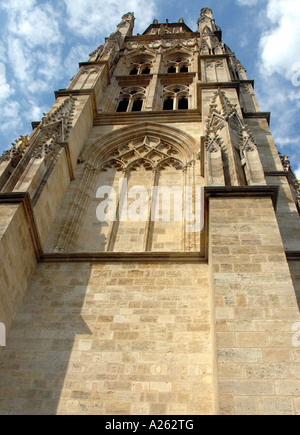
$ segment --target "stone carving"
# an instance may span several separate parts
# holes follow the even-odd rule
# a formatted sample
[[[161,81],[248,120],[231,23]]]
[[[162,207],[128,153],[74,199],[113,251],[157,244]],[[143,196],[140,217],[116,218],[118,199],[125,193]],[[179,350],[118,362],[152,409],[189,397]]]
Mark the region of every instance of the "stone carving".
[[[285,171],[289,171],[290,169],[290,163],[289,156],[285,155],[282,155],[281,153],[279,153],[281,161],[283,168]]]
[[[179,153],[177,149],[172,145],[160,140],[161,139],[146,136],[142,141],[137,141],[128,143],[117,148],[111,153],[111,157],[102,164],[100,170],[105,171],[110,168],[114,168],[118,170],[129,171],[135,171],[138,167],[143,167],[147,170],[165,169],[168,166],[172,166],[178,169],[183,169],[183,163],[178,159],[173,157]]]
[[[210,152],[210,153],[214,153],[220,151],[221,149],[221,142],[219,138],[211,136],[206,136],[205,139],[205,144],[206,150]]]
[[[92,57],[96,56],[98,60],[100,58],[103,51],[104,46],[102,45],[101,44],[98,48],[88,55],[91,57]]]
[[[249,84],[243,84],[242,86],[241,84],[241,89],[243,93],[248,94],[252,94],[253,90],[251,85]]]
[[[292,189],[292,191],[299,214],[300,214],[300,182],[297,178],[293,170],[292,169],[291,164],[289,158],[289,156],[285,155],[283,155],[279,152],[280,159],[284,170],[285,171],[287,172],[287,178]]]
[[[240,147],[243,153],[246,152],[251,152],[256,150],[257,148],[254,138],[245,125],[242,125],[241,128],[240,134],[241,136]]]
[[[69,135],[72,127],[72,122],[74,114],[76,98],[71,95],[55,110],[45,115],[41,122],[40,127],[41,135],[42,137],[34,151],[34,158],[38,159],[46,157],[54,158],[57,154],[63,143],[67,141]]]
[[[12,147],[8,150],[4,151],[4,152],[0,158],[0,163],[5,162],[14,162],[21,159],[22,158],[30,144],[29,140],[27,135],[23,136],[21,135],[19,139],[15,140],[15,143],[12,143]]]
[[[227,121],[234,116],[237,116],[236,105],[233,105],[227,97],[224,91],[220,89],[215,93],[209,108],[210,107],[208,118],[206,126],[208,135],[212,131],[215,133],[224,125],[223,120]]]
[[[255,141],[254,137],[237,112],[236,105],[232,104],[224,92],[219,89],[214,95],[211,104],[206,126],[206,135],[205,140],[206,150],[212,153],[216,153],[221,150],[224,168],[229,173],[233,174],[234,179],[230,181],[237,185],[242,182],[241,175],[241,168],[244,168],[246,178],[249,185],[266,184],[264,173]],[[216,166],[216,161],[209,163],[209,171],[208,176],[210,180],[214,180],[214,176],[212,172],[214,163]],[[233,149],[237,150],[240,157],[240,165],[234,156]],[[221,179],[220,170],[222,166],[220,161],[217,166],[218,170],[218,183]],[[220,132],[225,128],[227,129],[227,133]]]
[[[116,32],[112,33],[106,42],[102,51],[101,56],[104,57],[109,54],[112,54],[114,58],[114,54],[118,52],[121,46],[122,39],[122,35],[120,31],[117,30]]]

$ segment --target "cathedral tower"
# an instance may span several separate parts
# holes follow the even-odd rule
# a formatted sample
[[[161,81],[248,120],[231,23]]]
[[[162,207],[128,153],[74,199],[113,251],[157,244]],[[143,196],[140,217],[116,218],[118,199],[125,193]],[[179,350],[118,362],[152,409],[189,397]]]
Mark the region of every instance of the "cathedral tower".
[[[196,31],[191,30],[182,19],[175,23],[154,21],[142,35],[133,35],[134,13],[124,15],[115,32],[83,62],[67,88],[57,91],[55,104],[28,136],[22,136],[0,159],[0,302],[0,324],[6,328],[6,347],[0,347],[0,414],[156,414],[163,415],[300,413],[299,348],[300,315],[297,300],[300,294],[300,188],[287,158],[279,155],[269,129],[270,114],[261,112],[254,91],[254,84],[233,52],[223,43],[221,29],[216,24],[210,9],[201,10]]]

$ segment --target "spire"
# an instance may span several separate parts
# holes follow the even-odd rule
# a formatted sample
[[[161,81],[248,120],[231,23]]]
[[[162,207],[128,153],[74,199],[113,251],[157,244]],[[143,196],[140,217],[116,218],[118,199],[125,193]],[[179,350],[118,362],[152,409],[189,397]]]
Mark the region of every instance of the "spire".
[[[99,46],[94,52],[90,54],[90,58],[89,61],[102,60],[108,60],[110,65],[112,64],[115,59],[117,52],[121,49],[123,44],[126,37],[131,36],[133,31],[135,18],[134,17],[134,13],[130,12],[122,16],[122,20],[117,26],[116,31],[109,36],[106,40],[104,45]]]
[[[135,18],[134,17],[134,13],[129,12],[129,13],[126,14],[122,16],[122,20],[117,27],[117,29],[124,37],[128,36],[132,36],[132,32],[134,27]]]
[[[200,17],[197,24],[198,24],[198,32],[199,32],[201,36],[205,33],[212,34],[217,37],[220,42],[222,37],[220,26],[216,26],[212,11],[210,8],[203,8],[200,13]]]

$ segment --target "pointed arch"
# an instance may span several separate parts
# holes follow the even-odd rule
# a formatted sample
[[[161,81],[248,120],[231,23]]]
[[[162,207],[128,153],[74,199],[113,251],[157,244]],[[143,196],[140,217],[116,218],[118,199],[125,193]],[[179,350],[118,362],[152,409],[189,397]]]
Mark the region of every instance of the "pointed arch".
[[[224,173],[226,184],[231,185],[240,185],[247,184],[251,185],[258,184],[266,184],[264,173],[257,147],[253,137],[242,119],[237,112],[236,105],[233,105],[223,90],[218,89],[214,94],[210,106],[210,111],[207,120],[206,131],[207,137],[214,136],[219,143],[222,154]],[[207,153],[208,173],[208,179],[213,179],[212,170],[212,153]],[[220,153],[216,152],[214,159],[215,166],[221,169],[220,158]],[[216,161],[218,155],[218,163]]]
[[[187,47],[181,44],[177,44],[177,45],[167,48],[165,50],[163,54],[164,59],[166,59],[170,57],[182,54],[187,56],[190,57],[193,55],[194,51],[194,49],[189,47]]]
[[[200,145],[196,143],[195,139],[183,131],[179,129],[150,122],[146,122],[121,128],[104,136],[88,146],[83,152],[79,159],[97,169],[106,161],[116,148],[127,144],[131,141],[141,139],[147,136],[158,137],[160,140],[172,145],[177,152],[183,164],[185,164],[192,159]]]

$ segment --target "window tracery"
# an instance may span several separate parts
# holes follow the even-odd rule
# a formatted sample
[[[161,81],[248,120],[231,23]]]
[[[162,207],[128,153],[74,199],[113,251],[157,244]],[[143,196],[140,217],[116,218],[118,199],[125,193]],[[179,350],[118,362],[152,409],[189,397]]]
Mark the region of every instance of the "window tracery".
[[[128,172],[134,171],[141,167],[147,170],[162,170],[169,166],[171,166],[178,170],[183,168],[183,163],[179,157],[179,152],[175,146],[155,137],[150,136],[146,136],[142,139],[138,139],[127,144],[117,147],[103,163],[100,169],[102,171],[106,171],[111,168]]]
[[[130,63],[129,68],[129,75],[141,75],[150,74],[153,66],[153,60],[151,56],[142,55],[137,57]]]
[[[121,90],[118,101],[117,112],[124,112],[141,111],[143,108],[143,102],[145,98],[146,91],[146,87],[136,86],[132,86],[130,87],[122,87]]]
[[[189,69],[191,65],[189,60],[189,56],[185,54],[181,53],[175,55],[173,55],[166,60],[165,64],[166,72],[169,73],[185,73],[189,72]]]
[[[190,98],[189,86],[184,85],[180,85],[174,84],[176,85],[168,85],[164,86],[163,93],[163,110],[187,110],[189,107],[189,96]]]

